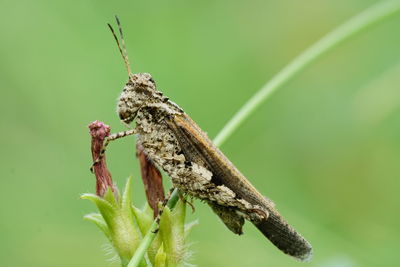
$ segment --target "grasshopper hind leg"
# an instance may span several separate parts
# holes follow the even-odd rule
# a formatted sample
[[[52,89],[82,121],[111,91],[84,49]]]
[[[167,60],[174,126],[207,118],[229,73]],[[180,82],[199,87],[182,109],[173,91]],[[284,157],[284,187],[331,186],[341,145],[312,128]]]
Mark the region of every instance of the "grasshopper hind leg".
[[[253,221],[259,221],[268,217],[268,212],[263,210],[259,212],[253,212],[260,209],[258,206],[253,205],[246,201],[237,197],[235,193],[224,185],[217,185],[212,182],[213,173],[212,173],[206,168],[196,163],[192,162],[189,164],[182,164],[181,168],[175,168],[173,172],[170,172],[174,186],[178,188],[182,191],[192,196],[205,201],[220,218],[227,228],[236,234],[242,234],[242,229],[245,219]]]
[[[243,234],[242,228],[245,222],[244,217],[236,212],[234,209],[228,207],[222,206],[210,201],[208,204],[211,207],[215,214],[217,214],[222,221],[229,230],[230,230],[234,233],[239,235]]]

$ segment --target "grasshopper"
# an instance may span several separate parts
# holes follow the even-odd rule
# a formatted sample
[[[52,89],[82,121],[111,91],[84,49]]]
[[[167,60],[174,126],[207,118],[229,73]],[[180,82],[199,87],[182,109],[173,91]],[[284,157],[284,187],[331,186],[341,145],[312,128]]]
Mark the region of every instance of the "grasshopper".
[[[231,231],[236,234],[242,234],[242,227],[246,219],[252,223],[277,247],[283,252],[300,260],[307,260],[311,258],[312,252],[312,247],[305,239],[284,220],[275,207],[274,203],[262,195],[212,142],[203,130],[177,105],[156,88],[156,84],[151,75],[147,73],[132,74],[120,21],[116,18],[119,30],[120,40],[117,36],[112,26],[108,24],[117,43],[121,55],[125,63],[129,77],[118,100],[117,111],[122,122],[129,127],[130,123],[135,122],[135,127],[129,130],[111,135],[106,140],[100,156],[104,155],[106,147],[110,141],[130,135],[136,134],[138,142],[151,161],[161,168],[171,177],[173,186],[190,196],[197,198],[207,203],[227,227]],[[100,160],[96,160],[93,164],[95,164]]]

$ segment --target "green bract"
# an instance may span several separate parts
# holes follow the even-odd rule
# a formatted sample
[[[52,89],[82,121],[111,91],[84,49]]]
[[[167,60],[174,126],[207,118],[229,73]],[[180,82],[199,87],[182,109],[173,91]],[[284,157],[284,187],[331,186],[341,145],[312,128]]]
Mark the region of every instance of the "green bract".
[[[80,198],[91,200],[99,208],[99,213],[92,213],[85,216],[84,218],[95,223],[106,236],[120,258],[122,266],[127,266],[133,255],[141,242],[142,238],[149,230],[154,220],[152,209],[147,205],[142,209],[133,206],[131,199],[131,178],[128,178],[122,197],[118,192],[113,193],[110,187],[103,198],[94,194],[83,194]],[[187,247],[185,244],[185,239],[189,231],[195,223],[191,223],[185,226],[186,205],[180,200],[173,211],[166,206],[161,217],[159,232],[157,236],[147,251],[147,261],[143,258],[138,266],[150,266],[159,267],[164,266],[168,267],[181,266],[188,257]]]

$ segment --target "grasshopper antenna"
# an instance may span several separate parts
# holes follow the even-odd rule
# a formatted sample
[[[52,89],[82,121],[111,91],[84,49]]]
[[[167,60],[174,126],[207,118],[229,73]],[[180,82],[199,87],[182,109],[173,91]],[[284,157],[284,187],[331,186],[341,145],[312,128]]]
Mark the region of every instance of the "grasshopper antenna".
[[[124,39],[121,25],[119,20],[117,16],[115,16],[119,30],[121,39],[121,44],[113,28],[109,23],[107,24],[111,31],[117,44],[118,48],[123,59],[125,63],[125,66],[127,70],[129,75],[133,72],[131,72],[131,67],[130,65],[126,47]],[[122,47],[121,45],[122,42]]]

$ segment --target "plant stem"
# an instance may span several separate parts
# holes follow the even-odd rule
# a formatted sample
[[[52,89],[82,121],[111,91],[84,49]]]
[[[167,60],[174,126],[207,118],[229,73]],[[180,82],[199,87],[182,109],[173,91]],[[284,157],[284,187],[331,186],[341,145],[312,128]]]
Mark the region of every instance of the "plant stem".
[[[384,1],[372,6],[349,20],[329,33],[310,47],[297,57],[268,82],[251,98],[244,105],[233,117],[218,134],[214,140],[215,145],[219,146],[224,143],[241,124],[274,92],[291,79],[298,73],[319,57],[345,40],[400,11],[400,1]],[[154,221],[150,229],[143,239],[127,267],[136,267],[144,255],[156,235],[154,232],[159,225]],[[178,191],[176,188],[172,194],[167,206],[172,209],[175,205],[179,198]]]
[[[240,125],[265,101],[277,90],[316,59],[342,42],[373,25],[395,14],[400,11],[400,1],[385,1],[374,5],[363,11],[326,35],[293,60],[260,89],[255,95],[253,95],[232,118],[219,133],[213,141],[218,146],[225,142]]]

